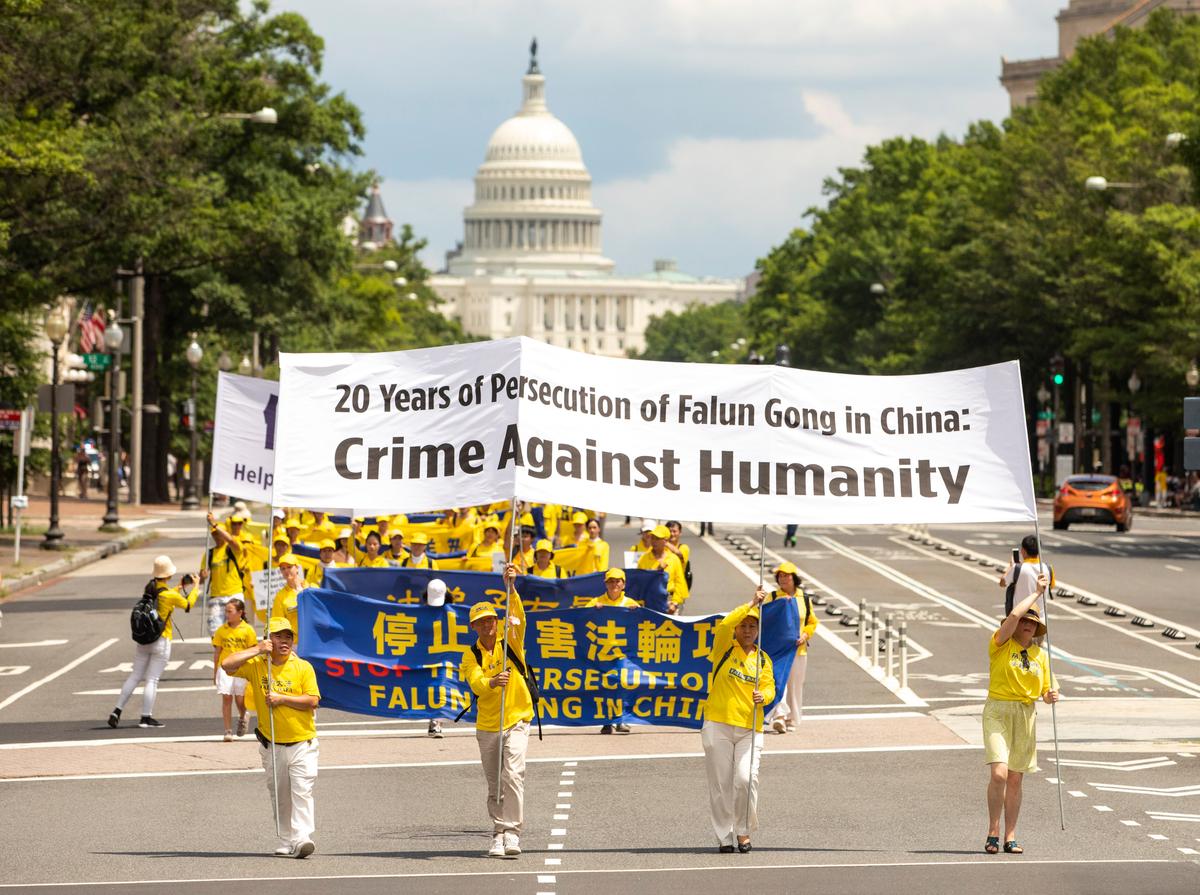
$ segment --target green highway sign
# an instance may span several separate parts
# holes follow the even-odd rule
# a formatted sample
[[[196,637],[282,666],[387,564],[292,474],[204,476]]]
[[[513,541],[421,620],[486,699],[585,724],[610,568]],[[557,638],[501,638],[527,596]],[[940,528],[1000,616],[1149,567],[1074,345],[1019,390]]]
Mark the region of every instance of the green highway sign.
[[[107,370],[111,365],[111,355],[106,353],[97,353],[84,353],[82,357],[86,369],[93,372],[101,372]]]

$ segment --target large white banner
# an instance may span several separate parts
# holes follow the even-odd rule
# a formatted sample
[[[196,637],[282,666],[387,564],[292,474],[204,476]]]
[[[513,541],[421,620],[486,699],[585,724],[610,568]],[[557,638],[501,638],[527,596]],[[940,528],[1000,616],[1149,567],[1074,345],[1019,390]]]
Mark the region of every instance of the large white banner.
[[[282,355],[275,497],[278,506],[352,507],[358,512],[412,511],[485,502],[512,497],[653,517],[732,522],[822,524],[1029,521],[1035,512],[1019,367],[1016,362],[938,374],[870,377],[774,367],[663,363],[596,357],[521,338],[395,353]]]
[[[218,378],[213,439],[211,491],[272,504],[279,383],[273,381],[220,372]]]

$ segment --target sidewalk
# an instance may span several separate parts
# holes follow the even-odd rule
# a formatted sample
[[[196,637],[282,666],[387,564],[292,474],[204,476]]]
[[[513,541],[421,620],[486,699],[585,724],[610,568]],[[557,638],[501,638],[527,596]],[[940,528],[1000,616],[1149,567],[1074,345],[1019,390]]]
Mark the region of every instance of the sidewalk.
[[[59,497],[60,528],[65,532],[62,549],[54,551],[41,549],[49,515],[49,498],[31,496],[29,509],[22,514],[22,539],[19,565],[14,564],[14,532],[0,532],[0,601],[9,595],[104,557],[155,538],[153,523],[182,514],[177,503],[135,506],[119,505],[120,524],[127,530],[120,532],[104,532],[99,530],[106,508],[104,497],[82,500],[72,496]]]

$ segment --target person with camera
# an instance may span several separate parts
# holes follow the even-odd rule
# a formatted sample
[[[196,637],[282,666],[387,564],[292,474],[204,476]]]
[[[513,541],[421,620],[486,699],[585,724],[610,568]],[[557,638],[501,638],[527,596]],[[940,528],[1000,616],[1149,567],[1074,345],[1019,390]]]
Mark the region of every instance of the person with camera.
[[[124,683],[116,704],[107,721],[110,729],[118,726],[123,709],[139,683],[145,682],[142,698],[142,712],[138,727],[145,729],[161,728],[166,725],[153,717],[153,713],[159,681],[170,658],[174,628],[171,615],[179,607],[189,612],[199,596],[195,576],[185,575],[182,582],[183,593],[169,585],[176,572],[176,567],[167,555],[159,555],[153,562],[152,578],[145,587],[142,598],[134,609],[134,632],[136,645],[132,671]],[[138,635],[149,626],[149,636]]]
[[[1035,588],[1016,603],[989,640],[989,687],[982,718],[985,761],[990,768],[987,796],[989,823],[984,851],[995,855],[1000,849],[1000,821],[1004,819],[1003,850],[1010,854],[1022,854],[1024,849],[1016,842],[1015,833],[1021,805],[1024,775],[1038,770],[1036,755],[1036,701],[1040,699],[1051,705],[1059,700],[1058,684],[1051,677],[1048,654],[1033,641],[1045,635],[1046,627],[1034,604],[1049,585],[1048,577],[1043,573],[1036,578]]]
[[[314,853],[315,809],[313,790],[318,771],[319,746],[315,724],[315,711],[321,698],[312,665],[294,653],[295,633],[292,623],[285,617],[272,617],[268,623],[268,637],[253,646],[227,656],[221,664],[226,674],[247,680],[258,708],[255,734],[260,744],[260,758],[267,775],[268,789],[276,803],[281,844],[274,852],[275,856],[302,859]]]

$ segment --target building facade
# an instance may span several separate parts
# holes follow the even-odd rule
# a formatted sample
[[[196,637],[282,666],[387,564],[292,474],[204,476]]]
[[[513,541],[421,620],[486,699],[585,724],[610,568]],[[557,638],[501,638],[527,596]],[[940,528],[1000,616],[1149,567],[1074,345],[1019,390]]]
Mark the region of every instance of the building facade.
[[[1012,61],[1002,58],[1002,71],[999,80],[1010,96],[1010,107],[1014,109],[1027,105],[1035,99],[1038,83],[1045,74],[1056,69],[1073,54],[1080,39],[1100,34],[1110,35],[1117,27],[1140,27],[1152,12],[1160,8],[1167,8],[1183,14],[1200,12],[1200,0],[1070,0],[1067,7],[1061,9],[1056,17],[1058,28],[1058,52],[1056,56],[1027,60]]]
[[[568,127],[548,111],[544,79],[534,55],[522,81],[523,98],[519,111],[494,130],[475,178],[474,202],[464,211],[464,237],[459,247],[447,256],[446,269],[428,282],[442,300],[442,313],[460,320],[466,332],[490,339],[524,335],[562,347],[618,357],[644,349],[645,327],[653,317],[698,303],[711,304],[738,297],[744,284],[739,280],[695,277],[679,272],[672,261],[656,260],[650,273],[633,276],[618,275],[602,250],[602,212],[592,204],[592,183],[578,142]]]

